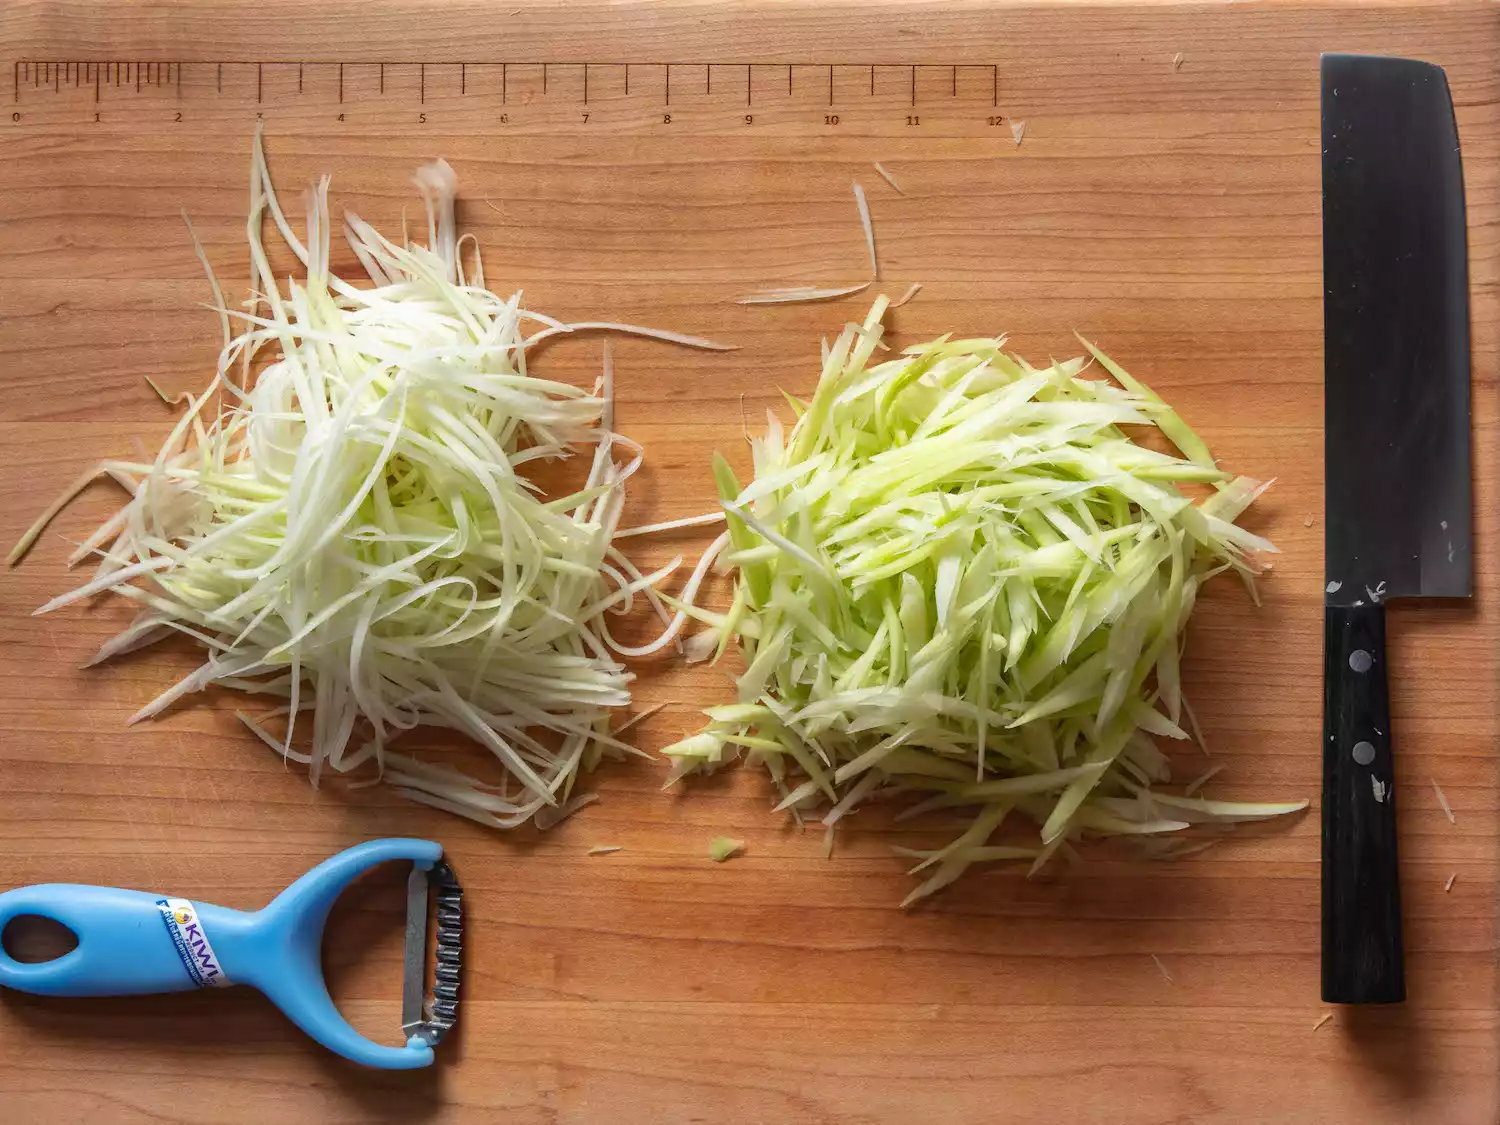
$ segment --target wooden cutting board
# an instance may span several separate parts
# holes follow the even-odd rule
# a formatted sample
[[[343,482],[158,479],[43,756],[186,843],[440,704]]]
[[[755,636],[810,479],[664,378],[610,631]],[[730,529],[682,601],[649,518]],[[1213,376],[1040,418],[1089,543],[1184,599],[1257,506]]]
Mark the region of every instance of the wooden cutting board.
[[[762,285],[858,282],[865,270],[850,181],[869,192],[887,291],[925,286],[889,323],[897,339],[1006,330],[1024,355],[1073,355],[1078,327],[1169,398],[1235,470],[1278,480],[1249,521],[1281,546],[1259,610],[1226,581],[1199,602],[1185,676],[1220,773],[1211,792],[1257,798],[1317,797],[1322,513],[1318,51],[1414,54],[1448,68],[1468,175],[1474,344],[1477,595],[1472,605],[1392,609],[1393,683],[1411,1000],[1397,1008],[1337,1011],[1318,1029],[1318,814],[1259,830],[1176,865],[1097,861],[1028,882],[1010,870],[978,874],[912,913],[896,905],[912,884],[891,844],[942,838],[943,824],[901,835],[874,818],[841,837],[835,857],[770,813],[765,783],[749,773],[662,794],[663,764],[643,761],[600,774],[601,802],[549,834],[501,836],[373,790],[319,792],[255,745],[216,696],[129,731],[123,720],[189,663],[185,650],[77,670],[122,617],[117,605],[29,618],[30,610],[71,583],[62,559],[114,500],[101,485],[59,519],[24,565],[0,579],[0,887],[53,880],[142,887],[252,909],[332,851],[379,834],[442,839],[469,894],[468,953],[460,1030],[427,1073],[367,1073],[326,1054],[253,993],[84,1001],[0,996],[0,1102],[9,1121],[997,1122],[1493,1122],[1497,1115],[1497,576],[1495,543],[1500,11],[1488,4],[1013,7],[964,3],[769,4],[468,2],[51,4],[14,0],[0,9],[0,60],[16,65],[0,142],[0,530],[7,543],[88,462],[159,442],[172,416],[142,380],[196,389],[211,369],[218,333],[177,211],[187,207],[227,288],[243,292],[247,152],[257,112],[286,198],[327,171],[338,202],[387,228],[418,206],[408,180],[424,158],[450,159],[492,282],[557,315],[650,322],[741,344],[720,357],[630,341],[618,346],[619,426],[651,455],[631,508],[643,521],[706,511],[713,449],[745,462],[741,423],[814,382],[818,337],[863,312],[862,301],[747,310],[730,299]],[[383,877],[352,893],[329,926],[333,994],[360,1029],[391,1040],[399,1014],[399,884]],[[642,664],[638,706],[667,705],[638,731],[648,750],[695,727],[696,709],[728,693],[725,673]],[[556,348],[538,362],[583,379],[598,366],[598,342]],[[716,834],[746,839],[747,854],[720,867],[706,857]],[[700,543],[687,537],[644,549],[645,562]],[[1186,753],[1184,779],[1208,764]]]

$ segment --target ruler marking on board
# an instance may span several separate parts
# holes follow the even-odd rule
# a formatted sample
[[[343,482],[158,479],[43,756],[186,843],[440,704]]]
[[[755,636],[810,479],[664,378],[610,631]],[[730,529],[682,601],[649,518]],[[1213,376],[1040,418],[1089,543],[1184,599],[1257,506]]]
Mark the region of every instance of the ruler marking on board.
[[[448,60],[414,57],[397,57],[354,59],[299,57],[267,58],[246,57],[147,59],[152,64],[179,66],[293,66],[304,65],[309,67],[362,66],[484,66],[497,67],[505,63],[536,67],[581,67],[586,63],[595,66],[693,66],[740,67],[747,66],[825,69],[829,67],[866,69],[872,65],[881,69],[908,70],[913,66],[921,70],[938,70],[949,72],[955,66],[960,70],[991,70],[997,63],[880,62],[807,59],[787,61],[642,57],[630,58],[581,58],[569,59],[515,58],[499,60],[453,59]],[[133,59],[98,60],[72,56],[40,58],[21,55],[16,61],[22,66],[42,67],[99,61],[134,63]]]
[[[754,125],[775,128],[853,127],[854,132],[911,126],[967,132],[1000,125],[999,64],[974,62],[691,59],[687,58],[454,60],[413,58],[184,58],[180,59],[36,58],[21,56],[12,59],[12,123],[63,126],[83,122],[150,120],[175,99],[176,122],[225,123],[242,112],[294,114],[291,121],[311,125],[308,113],[326,105],[338,120],[368,127],[400,122],[409,107],[412,124],[446,124],[443,114],[469,115],[448,120],[482,121],[492,102],[497,123],[531,128],[585,125],[598,109],[600,124],[633,129],[674,124],[680,108],[690,132]],[[654,81],[636,82],[639,68],[661,69],[661,113],[641,117],[657,94]],[[558,114],[571,104],[586,110],[580,118]],[[520,119],[500,108],[522,106]],[[921,103],[934,115],[910,113]]]

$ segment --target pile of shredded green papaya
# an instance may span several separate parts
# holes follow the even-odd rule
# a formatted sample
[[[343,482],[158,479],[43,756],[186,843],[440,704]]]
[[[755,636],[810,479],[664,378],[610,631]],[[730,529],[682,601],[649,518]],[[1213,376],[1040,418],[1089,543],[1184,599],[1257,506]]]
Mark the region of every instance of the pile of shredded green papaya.
[[[912,854],[929,874],[908,902],[948,885],[974,863],[1021,859],[1035,870],[1088,836],[1167,837],[1166,852],[1194,846],[1177,835],[1196,825],[1256,819],[1298,811],[1306,804],[1211,801],[1152,788],[1171,779],[1156,738],[1186,739],[1195,725],[1179,684],[1184,630],[1202,583],[1227,570],[1238,572],[1253,595],[1258,555],[1276,548],[1234,522],[1265,486],[1220,470],[1204,443],[1168,405],[1092,345],[1083,345],[1113,381],[1090,376],[1087,356],[1034,368],[995,339],[937,339],[876,363],[887,300],[880,298],[862,325],[850,324],[824,352],[820,381],[810,402],[788,398],[797,420],[788,436],[774,415],[753,448],[754,481],[742,487],[722,457],[714,467],[728,530],[709,551],[737,573],[732,604],[721,614],[683,600],[677,608],[710,627],[687,642],[690,657],[716,656],[737,641],[745,661],[736,703],[710,708],[706,728],[664,750],[674,761],[671,779],[717,768],[744,752],[768,769],[786,808],[799,817],[822,805],[828,829],[876,794],[893,791],[913,799],[910,814],[940,808],[969,810],[970,826],[944,848]],[[1135,441],[1126,427],[1155,428],[1181,455],[1166,454]],[[1034,822],[1016,843],[991,843],[1011,818]]]

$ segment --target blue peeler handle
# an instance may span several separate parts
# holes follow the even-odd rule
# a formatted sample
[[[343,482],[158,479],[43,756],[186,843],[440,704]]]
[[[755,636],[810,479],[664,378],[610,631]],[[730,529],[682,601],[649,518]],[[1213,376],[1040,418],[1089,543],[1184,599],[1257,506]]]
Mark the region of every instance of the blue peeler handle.
[[[50,962],[18,963],[0,946],[0,985],[35,994],[55,996],[131,995],[246,984],[261,990],[303,1030],[326,1047],[360,1064],[391,1069],[412,1069],[432,1064],[433,1047],[416,1036],[400,1047],[380,1045],[358,1033],[339,1013],[327,991],[321,964],[322,933],[332,904],[354,878],[382,862],[410,859],[418,869],[430,869],[443,855],[439,843],[417,839],[391,838],[366,842],[330,857],[306,873],[259,912],[244,912],[149,892],[69,884],[34,885],[0,893],[0,932],[13,918],[35,914],[65,925],[78,938],[76,947]]]

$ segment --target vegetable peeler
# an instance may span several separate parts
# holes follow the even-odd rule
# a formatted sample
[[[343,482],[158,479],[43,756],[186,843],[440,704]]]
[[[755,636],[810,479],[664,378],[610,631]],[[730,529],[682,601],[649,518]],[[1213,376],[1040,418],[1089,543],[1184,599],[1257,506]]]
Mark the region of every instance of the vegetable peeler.
[[[319,863],[258,912],[245,912],[144,891],[66,884],[46,884],[23,887],[0,894],[0,932],[15,917],[44,916],[70,929],[77,940],[75,948],[47,962],[23,963],[12,959],[0,943],[0,985],[39,995],[60,996],[134,995],[247,984],[261,991],[311,1037],[345,1058],[373,1067],[408,1070],[432,1064],[434,1048],[455,1024],[461,963],[462,891],[437,842],[389,837],[355,846]],[[405,1046],[384,1046],[361,1035],[337,1012],[322,974],[321,946],[324,927],[333,902],[356,877],[380,863],[408,859],[414,864],[407,886],[402,1024]],[[433,995],[424,1002],[429,897],[437,899],[436,946]]]

